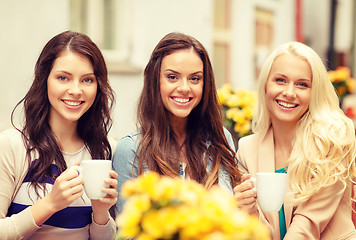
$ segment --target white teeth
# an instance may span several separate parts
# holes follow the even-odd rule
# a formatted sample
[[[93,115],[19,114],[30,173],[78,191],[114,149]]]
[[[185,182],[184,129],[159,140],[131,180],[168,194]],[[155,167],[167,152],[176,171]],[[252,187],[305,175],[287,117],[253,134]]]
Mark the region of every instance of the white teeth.
[[[79,102],[77,101],[68,101],[64,100],[62,101],[68,105],[73,106],[77,106],[81,104],[80,100]]]
[[[288,108],[292,108],[297,106],[297,104],[292,104],[284,102],[278,101],[278,104],[284,107]]]
[[[173,98],[173,100],[181,103],[185,103],[189,101],[189,98]]]

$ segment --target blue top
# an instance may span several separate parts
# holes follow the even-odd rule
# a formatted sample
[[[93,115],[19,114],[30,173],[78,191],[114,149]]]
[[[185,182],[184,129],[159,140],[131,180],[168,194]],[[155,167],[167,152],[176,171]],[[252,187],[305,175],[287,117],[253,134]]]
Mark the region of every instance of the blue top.
[[[286,223],[285,218],[284,205],[284,203],[279,211],[279,220],[280,230],[280,234],[281,240],[283,239],[286,233]],[[275,172],[278,173],[286,173],[286,172],[285,168],[279,168],[281,169],[276,169]]]
[[[117,191],[119,192],[119,196],[114,211],[116,216],[121,212],[123,207],[124,201],[120,196],[120,192],[121,188],[124,183],[132,178],[132,174],[134,176],[138,176],[138,161],[135,161],[135,166],[134,164],[135,154],[137,149],[138,143],[138,139],[139,135],[136,130],[135,132],[124,137],[119,141],[115,151],[113,155],[113,161],[112,159],[113,168],[118,174],[118,186]],[[229,173],[224,169],[220,167],[218,184],[222,187],[226,189],[233,195],[233,190],[231,184],[231,179]],[[229,131],[224,128],[224,132],[230,147],[235,151],[233,140]],[[209,170],[209,163],[207,167]],[[184,173],[179,173],[182,175]]]

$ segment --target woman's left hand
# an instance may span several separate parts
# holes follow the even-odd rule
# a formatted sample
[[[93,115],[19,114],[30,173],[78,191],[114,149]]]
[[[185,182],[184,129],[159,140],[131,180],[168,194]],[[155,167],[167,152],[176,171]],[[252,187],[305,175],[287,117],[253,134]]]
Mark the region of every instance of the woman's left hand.
[[[117,179],[118,175],[115,171],[111,170],[110,172],[110,176],[111,178],[106,179],[104,182],[110,186],[108,188],[104,188],[101,190],[107,194],[105,197],[100,198],[96,200],[91,200],[91,203],[93,211],[93,217],[95,222],[100,225],[105,225],[108,221],[110,216],[109,211],[110,207],[116,204],[118,195],[117,189],[118,183]]]

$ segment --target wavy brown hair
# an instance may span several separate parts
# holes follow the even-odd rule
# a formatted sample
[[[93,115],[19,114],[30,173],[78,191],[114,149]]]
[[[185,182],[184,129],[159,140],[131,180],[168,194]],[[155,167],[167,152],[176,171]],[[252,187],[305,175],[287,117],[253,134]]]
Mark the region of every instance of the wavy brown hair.
[[[187,125],[187,134],[185,142],[187,159],[187,166],[186,170],[190,178],[204,184],[208,188],[218,183],[218,175],[220,167],[226,168],[232,180],[232,186],[235,186],[240,180],[240,173],[237,168],[237,160],[234,152],[230,147],[224,134],[221,110],[218,101],[213,71],[207,52],[201,43],[193,37],[180,33],[173,32],[167,35],[157,44],[144,71],[144,86],[139,100],[137,114],[138,124],[138,128],[142,137],[140,140],[135,160],[138,160],[139,174],[143,173],[145,166],[151,170],[167,176],[177,176],[179,168],[179,157],[181,149],[177,141],[169,121],[168,115],[161,98],[160,89],[160,72],[162,59],[166,56],[178,50],[185,49],[193,49],[199,56],[203,63],[204,68],[203,72],[204,78],[203,96],[199,104],[193,109],[188,118]],[[208,166],[209,161],[209,157],[211,157],[211,166]],[[211,169],[207,172],[207,166]]]
[[[54,180],[57,176],[67,168],[65,161],[59,146],[49,124],[50,103],[48,99],[47,84],[47,80],[56,58],[64,51],[70,51],[81,55],[89,59],[93,66],[98,85],[96,97],[92,106],[81,117],[78,121],[77,132],[79,136],[84,142],[90,153],[92,158],[103,159],[111,159],[112,151],[107,136],[112,124],[112,120],[110,114],[114,101],[114,93],[108,82],[107,70],[105,62],[100,50],[94,42],[87,36],[80,33],[69,31],[65,31],[52,38],[44,47],[36,63],[34,80],[29,90],[23,99],[17,104],[12,112],[11,117],[12,124],[16,128],[13,121],[14,111],[22,102],[24,106],[24,125],[22,130],[17,129],[22,133],[27,150],[27,155],[30,164],[29,175],[30,181],[37,189],[41,182]],[[32,162],[31,155],[34,152],[38,153],[38,157],[37,161]],[[58,172],[51,171],[51,163],[57,164]]]

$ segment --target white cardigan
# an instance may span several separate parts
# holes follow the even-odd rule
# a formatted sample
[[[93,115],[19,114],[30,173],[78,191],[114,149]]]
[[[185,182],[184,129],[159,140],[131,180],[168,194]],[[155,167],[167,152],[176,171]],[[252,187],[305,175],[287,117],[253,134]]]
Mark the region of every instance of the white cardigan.
[[[71,229],[68,233],[67,229],[44,226],[40,227],[36,225],[29,207],[22,211],[9,217],[6,216],[10,205],[21,187],[28,170],[28,162],[26,156],[26,149],[21,135],[16,129],[10,129],[0,133],[0,182],[1,186],[0,191],[0,227],[1,239],[31,239],[31,235],[36,235],[36,239],[49,239],[53,240],[60,239],[72,240],[80,239],[90,234],[90,239],[113,239],[116,228],[114,220],[110,219],[106,225],[97,225],[94,221],[88,226],[77,231]],[[68,166],[74,161],[78,161],[78,157],[74,158],[69,154],[63,153]],[[84,149],[81,158],[91,158],[87,149]],[[115,142],[111,145],[114,146]],[[86,204],[90,204],[90,201]]]

